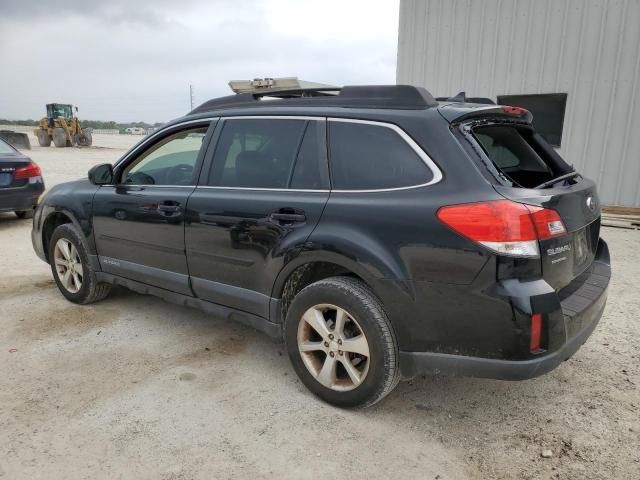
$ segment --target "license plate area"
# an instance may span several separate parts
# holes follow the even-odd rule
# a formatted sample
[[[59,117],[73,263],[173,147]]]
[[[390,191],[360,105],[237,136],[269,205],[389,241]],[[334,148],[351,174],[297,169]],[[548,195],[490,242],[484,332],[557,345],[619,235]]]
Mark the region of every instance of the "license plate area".
[[[13,174],[11,173],[0,173],[0,187],[4,187],[9,186],[12,182]]]
[[[573,255],[574,274],[579,274],[590,264],[593,257],[595,248],[591,243],[591,237],[588,233],[589,226],[588,226],[574,233],[572,245]]]

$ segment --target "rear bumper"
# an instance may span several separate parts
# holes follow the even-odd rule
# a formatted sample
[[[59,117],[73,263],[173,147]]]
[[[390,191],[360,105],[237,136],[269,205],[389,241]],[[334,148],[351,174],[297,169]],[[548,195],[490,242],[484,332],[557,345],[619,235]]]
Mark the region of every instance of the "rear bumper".
[[[37,203],[38,198],[44,190],[44,183],[34,183],[18,188],[8,188],[0,189],[0,212],[9,211],[31,210]]]
[[[530,358],[519,360],[488,358],[432,352],[400,352],[400,366],[403,377],[410,378],[423,373],[442,373],[455,375],[510,380],[522,380],[532,378],[547,373],[572,356],[589,337],[597,326],[605,308],[611,271],[608,248],[605,242],[601,240],[596,258],[589,270],[582,275],[580,286],[564,297],[556,295],[557,310],[544,313],[549,318],[558,320],[549,332],[549,344],[554,346],[553,350]],[[536,296],[530,296],[531,305],[536,303]],[[523,288],[521,283],[517,288]]]
[[[575,336],[566,342],[560,350],[535,359],[516,361],[483,358],[425,352],[400,352],[400,361],[403,377],[410,378],[422,373],[444,373],[453,375],[488,378],[506,380],[523,380],[542,375],[556,368],[559,364],[568,359],[583,345],[595,329],[603,312],[606,298],[605,293],[602,305],[594,316],[594,320]]]

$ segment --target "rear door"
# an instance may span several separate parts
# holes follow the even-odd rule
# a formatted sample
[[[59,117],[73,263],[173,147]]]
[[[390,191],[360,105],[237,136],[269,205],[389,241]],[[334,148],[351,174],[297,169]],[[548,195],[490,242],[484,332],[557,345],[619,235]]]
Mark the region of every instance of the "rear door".
[[[325,119],[312,117],[235,117],[221,120],[214,137],[216,148],[210,155],[197,187],[188,202],[189,220],[186,229],[186,250],[193,291],[199,298],[268,318],[270,294],[275,279],[285,262],[301,248],[318,222],[329,196],[329,180],[325,141]]]
[[[191,295],[185,251],[184,235],[185,215],[188,197],[193,192],[209,136],[210,119],[202,122],[174,128],[139,150],[116,169],[116,184],[100,187],[93,198],[93,222],[95,239],[100,262],[103,271],[183,294]]]

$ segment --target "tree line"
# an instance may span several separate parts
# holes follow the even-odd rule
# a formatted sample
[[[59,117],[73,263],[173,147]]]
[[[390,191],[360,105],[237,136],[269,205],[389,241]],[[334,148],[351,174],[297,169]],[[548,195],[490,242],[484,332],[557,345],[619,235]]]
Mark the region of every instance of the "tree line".
[[[104,129],[116,129],[123,133],[126,128],[135,127],[139,127],[147,129],[153,127],[158,127],[164,124],[161,122],[157,122],[152,124],[145,122],[132,122],[124,123],[112,121],[86,120],[81,120],[80,122],[83,128]],[[16,120],[0,119],[0,124],[7,125],[20,125],[35,126],[39,125],[39,120],[28,119],[26,120]]]

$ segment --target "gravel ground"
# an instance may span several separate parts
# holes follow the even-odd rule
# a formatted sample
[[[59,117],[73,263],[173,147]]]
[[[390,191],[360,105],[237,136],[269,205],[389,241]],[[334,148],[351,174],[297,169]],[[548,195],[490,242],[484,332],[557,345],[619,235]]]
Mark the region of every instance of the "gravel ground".
[[[489,479],[640,479],[640,296],[635,282],[640,278],[640,231],[603,228],[613,256],[614,274],[605,315],[593,336],[574,357],[543,378],[516,383],[464,378],[428,377],[401,384],[385,401],[365,411],[342,411],[317,401],[297,380],[282,346],[248,328],[117,288],[104,302],[82,307],[66,302],[56,289],[48,266],[35,257],[29,240],[30,223],[5,214],[0,215],[0,367],[0,479],[143,478],[156,479],[237,478],[354,478]],[[140,137],[96,135],[92,149],[33,149],[29,154],[41,165],[48,185],[82,176],[95,163],[115,160]],[[542,458],[542,451],[550,450],[551,458]]]

